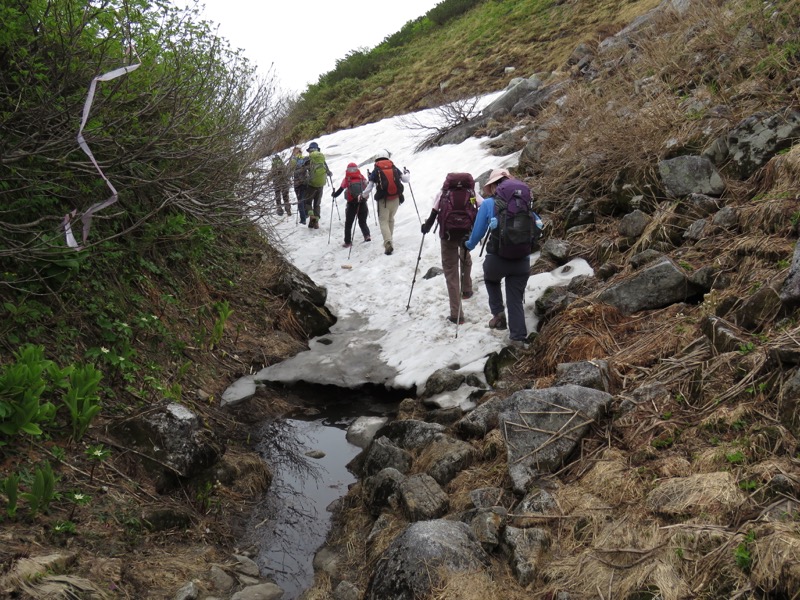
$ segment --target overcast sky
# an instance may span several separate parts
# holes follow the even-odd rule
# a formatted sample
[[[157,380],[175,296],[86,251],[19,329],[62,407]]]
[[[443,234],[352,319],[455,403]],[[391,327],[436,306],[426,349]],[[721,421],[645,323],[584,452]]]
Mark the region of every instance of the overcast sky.
[[[264,75],[272,64],[280,80],[280,87],[287,92],[302,92],[308,84],[316,83],[320,75],[334,69],[337,59],[342,59],[352,50],[364,47],[373,48],[386,37],[400,30],[404,24],[425,14],[442,0],[404,0],[389,4],[381,4],[371,0],[346,0],[337,2],[329,0],[279,1],[271,0],[256,3],[249,0],[198,0],[198,6],[205,6],[202,13],[206,19],[219,25],[219,35],[229,40],[233,48],[241,48],[249,59],[257,64]],[[173,0],[177,6],[192,5],[191,0]]]

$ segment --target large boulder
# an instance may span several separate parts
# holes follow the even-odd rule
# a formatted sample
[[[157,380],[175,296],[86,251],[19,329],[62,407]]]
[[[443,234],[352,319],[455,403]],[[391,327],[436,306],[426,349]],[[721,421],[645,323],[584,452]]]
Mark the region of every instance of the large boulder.
[[[440,584],[443,570],[453,573],[478,571],[488,568],[490,563],[488,557],[469,527],[465,523],[440,519],[412,523],[393,541],[377,562],[365,595],[365,600],[412,600],[428,597],[434,587]]]

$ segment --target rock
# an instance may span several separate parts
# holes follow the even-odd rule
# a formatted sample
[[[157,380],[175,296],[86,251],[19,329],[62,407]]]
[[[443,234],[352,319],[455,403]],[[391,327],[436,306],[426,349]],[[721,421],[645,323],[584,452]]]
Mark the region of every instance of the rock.
[[[124,441],[124,446],[131,446],[150,460],[144,463],[156,472],[188,478],[198,474],[215,463],[223,453],[224,448],[194,413],[184,406],[176,403],[164,403],[149,407],[144,411],[127,419],[112,429],[113,434]]]
[[[442,568],[454,573],[475,571],[488,568],[490,563],[488,557],[467,525],[461,522],[442,520],[411,523],[391,544],[376,563],[363,600],[411,600],[430,596],[432,589],[439,585]]]
[[[590,425],[604,415],[613,397],[609,394],[588,388],[568,384],[563,386],[531,390],[523,390],[515,393],[502,402],[498,417],[498,427],[503,434],[507,448],[507,464],[514,491],[520,494],[526,493],[530,483],[537,475],[560,468],[580,444],[580,440],[588,432]],[[568,429],[570,435],[562,435]],[[535,427],[531,422],[535,419]]]
[[[449,505],[449,498],[433,478],[425,473],[420,473],[406,478],[399,485],[399,495],[405,514],[409,521],[425,521],[443,516],[447,512]]]
[[[680,156],[675,158],[663,160],[658,163],[658,167],[662,182],[668,194],[674,197],[680,197],[695,193],[717,196],[721,195],[725,189],[724,182],[711,161],[703,156]]]
[[[235,579],[219,566],[213,565],[210,570],[209,577],[215,590],[222,592],[227,592],[231,590],[235,584]]]
[[[431,442],[436,435],[445,431],[445,427],[439,424],[422,421],[414,419],[403,419],[405,420],[392,421],[378,431],[375,436],[384,436],[401,448],[408,450],[419,449]]]
[[[525,586],[533,582],[536,578],[539,564],[550,543],[550,537],[546,530],[535,528],[521,529],[508,525],[503,531],[502,538],[502,547],[509,560],[518,582],[521,586]]]
[[[367,448],[374,438],[376,432],[388,422],[388,417],[379,417],[361,416],[354,421],[348,428],[346,434],[346,440],[350,443],[361,448]]]
[[[178,591],[174,597],[174,600],[195,600],[198,598],[200,591],[198,585],[194,582],[190,582],[185,585]]]
[[[432,443],[427,446],[422,453],[420,459],[424,464],[431,464],[425,471],[440,485],[445,485],[453,479],[461,471],[469,467],[477,457],[477,452],[475,448],[467,443],[444,434],[439,434],[434,439]]]
[[[645,230],[652,218],[642,211],[637,209],[632,212],[625,215],[619,222],[617,228],[619,234],[626,238],[635,239],[639,238]]]
[[[284,591],[280,587],[273,583],[261,583],[256,585],[250,586],[232,595],[230,600],[279,600],[283,597]]]
[[[250,558],[246,556],[238,554],[234,554],[233,557],[238,563],[233,567],[236,572],[247,576],[258,577],[260,576],[260,570],[257,564]]]
[[[398,447],[388,437],[382,436],[375,439],[366,451],[366,454],[362,468],[362,476],[367,477],[376,474],[382,470],[388,468],[393,468],[402,473],[407,473],[410,469],[412,462],[412,457],[408,452]]]
[[[666,307],[677,302],[683,302],[702,291],[690,282],[683,270],[667,259],[663,260],[604,290],[598,296],[599,301],[612,305],[625,314],[629,314],[644,310],[649,310]]]
[[[449,368],[445,367],[436,370],[429,376],[426,382],[423,397],[430,397],[443,392],[448,391],[457,390],[464,382],[467,376]]]
[[[800,111],[783,108],[771,114],[758,113],[746,118],[728,132],[726,141],[728,162],[726,167],[737,179],[746,179],[771,158],[780,151],[791,146],[800,135]]]
[[[607,361],[603,360],[591,360],[568,363],[562,363],[556,366],[556,373],[557,377],[554,386],[573,384],[606,392],[610,392],[610,373]]]
[[[374,516],[379,515],[385,507],[390,507],[396,502],[396,498],[400,485],[405,478],[403,474],[396,469],[392,468],[385,468],[374,475],[366,478],[363,482],[363,494],[364,502],[370,513]]]

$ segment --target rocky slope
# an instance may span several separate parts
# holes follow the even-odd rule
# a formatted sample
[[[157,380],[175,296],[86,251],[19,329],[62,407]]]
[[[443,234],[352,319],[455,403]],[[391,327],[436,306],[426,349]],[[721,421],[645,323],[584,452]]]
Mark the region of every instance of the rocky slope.
[[[428,396],[403,402],[400,420],[382,428],[353,466],[361,478],[338,509],[338,527],[317,557],[318,578],[306,598],[736,598],[796,598],[800,587],[800,463],[798,457],[800,366],[800,251],[798,247],[800,148],[798,3],[691,2],[668,0],[612,37],[577,48],[562,71],[520,80],[478,118],[448,133],[442,143],[480,135],[502,152],[522,150],[516,174],[530,182],[548,227],[537,269],[548,270],[579,255],[591,263],[597,275],[551,291],[536,305],[542,321],[529,350],[492,356],[487,366],[488,389],[475,410],[465,415],[439,410]],[[445,386],[462,384],[452,373]]]

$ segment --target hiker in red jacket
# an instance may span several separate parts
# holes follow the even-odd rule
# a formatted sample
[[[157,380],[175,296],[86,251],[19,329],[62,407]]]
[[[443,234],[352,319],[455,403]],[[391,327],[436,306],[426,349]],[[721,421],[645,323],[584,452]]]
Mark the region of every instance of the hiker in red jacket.
[[[356,163],[352,162],[347,165],[346,173],[338,189],[332,193],[332,198],[337,198],[344,190],[346,202],[344,241],[343,247],[348,248],[352,245],[352,234],[354,230],[354,224],[356,217],[365,242],[372,241],[367,221],[369,213],[367,203],[361,196],[367,185],[367,179],[360,171]]]

